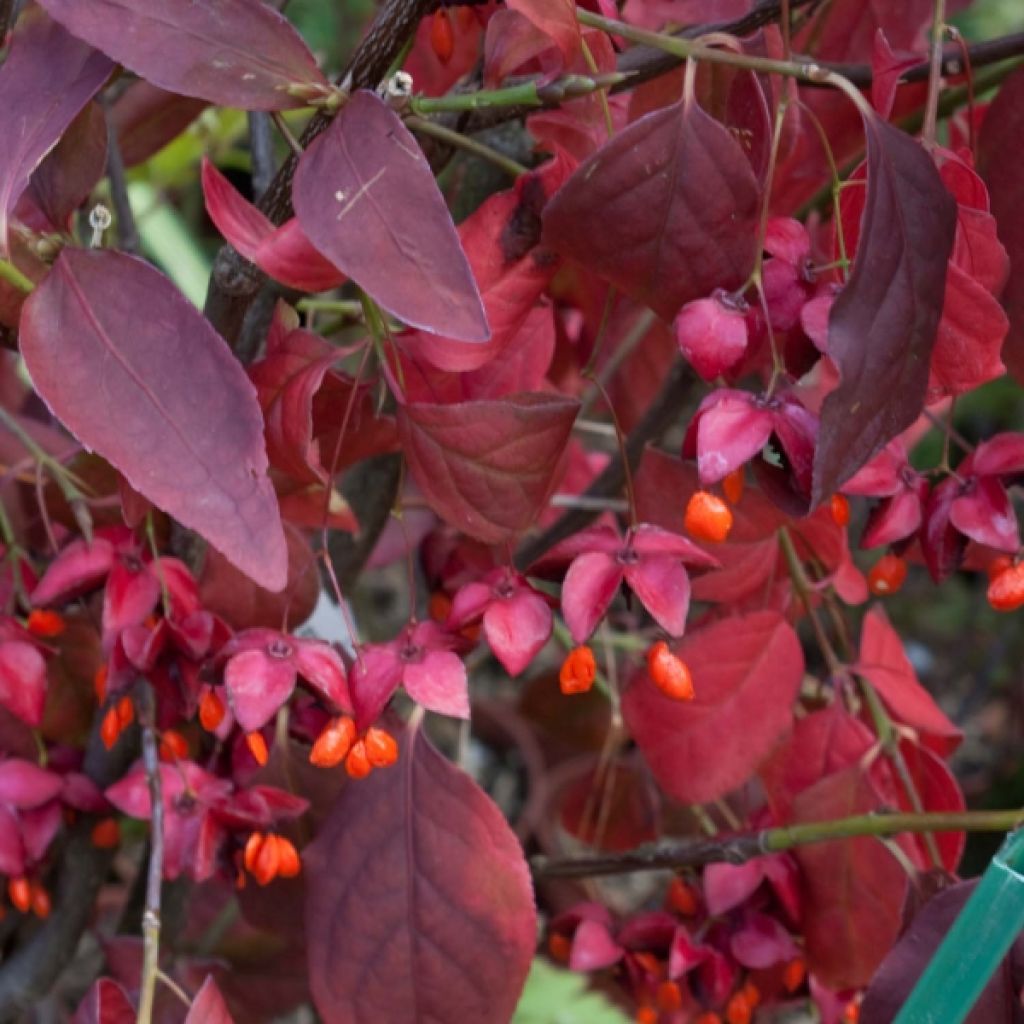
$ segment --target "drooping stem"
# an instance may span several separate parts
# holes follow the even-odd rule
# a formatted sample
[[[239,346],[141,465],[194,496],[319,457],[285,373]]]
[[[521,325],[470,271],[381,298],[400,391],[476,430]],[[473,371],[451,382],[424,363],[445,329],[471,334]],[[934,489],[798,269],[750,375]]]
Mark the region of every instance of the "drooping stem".
[[[781,852],[816,843],[864,837],[886,838],[904,833],[937,833],[955,831],[980,832],[1003,832],[1012,830],[1024,823],[1024,808],[1007,810],[923,813],[876,813],[818,822],[803,823],[709,839],[689,838],[646,845],[623,853],[592,856],[558,858],[539,856],[530,860],[534,877],[584,878],[658,870],[670,870],[716,863],[742,863],[769,853]]]
[[[155,723],[155,709],[153,693],[149,684],[144,681],[136,698],[142,730],[142,751],[151,809],[150,847],[147,874],[145,902],[142,921],[143,943],[143,960],[137,1024],[151,1024],[159,965],[159,951],[161,920],[161,901],[164,849],[164,809],[162,797],[162,786]]]
[[[931,144],[935,143],[938,104],[941,82],[943,62],[943,43],[945,31],[945,0],[934,0],[928,80],[928,86],[922,134],[926,143]]]
[[[411,116],[406,118],[405,124],[414,132],[424,134],[457,148],[486,160],[514,178],[528,173],[528,168],[507,156],[475,139],[437,123],[420,117]]]

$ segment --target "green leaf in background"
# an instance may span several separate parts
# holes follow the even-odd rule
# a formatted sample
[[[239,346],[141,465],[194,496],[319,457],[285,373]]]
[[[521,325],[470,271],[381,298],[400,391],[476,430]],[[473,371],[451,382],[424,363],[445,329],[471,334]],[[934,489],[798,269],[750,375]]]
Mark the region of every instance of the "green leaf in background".
[[[540,958],[534,960],[521,998],[511,1024],[628,1024],[630,1019],[598,993],[589,990],[586,976],[556,968]]]

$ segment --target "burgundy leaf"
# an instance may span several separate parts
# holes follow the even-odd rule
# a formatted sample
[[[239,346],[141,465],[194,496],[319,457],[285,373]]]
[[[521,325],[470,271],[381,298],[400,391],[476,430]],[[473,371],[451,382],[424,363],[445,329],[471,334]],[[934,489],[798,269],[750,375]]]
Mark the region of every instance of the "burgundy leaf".
[[[20,336],[22,353],[37,390],[54,413],[83,444],[102,455],[124,474],[135,489],[206,539],[238,567],[266,589],[281,590],[287,579],[287,548],[275,497],[268,477],[262,419],[252,386],[222,339],[162,274],[137,258],[110,251],[88,251],[64,248],[48,278],[32,293],[23,311]]]
[[[829,354],[840,369],[841,383],[822,406],[818,445],[815,455],[812,506],[830,496],[880,449],[916,420],[925,399],[931,355],[943,306],[947,262],[952,248],[956,224],[956,207],[927,152],[908,135],[873,116],[864,115],[867,144],[867,194],[853,273],[832,307],[829,324]]]
[[[419,731],[401,737],[399,764],[376,772],[357,786],[345,786],[315,841],[304,852],[308,898],[306,907],[310,978],[313,997],[324,1024],[341,1024],[378,1019],[418,1024],[440,1021],[505,1021],[511,1018],[534,951],[536,919],[529,873],[519,844],[496,805],[465,775],[441,757]]]
[[[581,37],[580,28],[575,15],[575,0],[508,0],[508,8],[522,14],[555,42],[567,63],[571,61],[580,48]]]
[[[79,112],[109,77],[114,67],[106,57],[70,34],[43,14],[37,12],[22,19],[13,36],[7,58],[0,68],[0,138],[5,140],[0,156],[0,255],[7,252],[8,219],[17,201],[28,185],[32,173],[57,142]]]
[[[233,1019],[229,1013],[223,997],[212,975],[207,977],[194,1000],[183,1024],[234,1024]]]
[[[374,93],[360,90],[349,99],[327,130],[311,143],[301,158],[295,177],[293,198],[298,219],[313,245],[390,313],[413,326],[463,341],[485,342],[490,334],[480,295],[447,208],[425,156],[398,116]]]
[[[663,696],[644,673],[633,680],[622,701],[626,723],[662,788],[675,799],[685,803],[701,803],[716,799],[747,780],[786,730],[792,719],[791,705],[799,689],[804,667],[800,644],[791,626],[775,612],[760,612],[723,620],[691,633],[673,648],[691,670],[696,697],[685,705]]]
[[[759,187],[744,151],[728,130],[705,113],[695,102],[681,102],[649,114],[629,125],[579,167],[544,211],[544,241],[561,254],[572,258],[609,280],[626,294],[671,321],[684,303],[710,294],[715,288],[736,289],[745,282],[753,266],[756,250]]]
[[[139,80],[130,84],[111,105],[111,115],[126,168],[145,161],[184,131],[208,105],[206,101],[165,91],[144,80]]]
[[[168,3],[164,0],[42,0],[42,6],[68,30],[147,80],[171,92],[202,98],[216,104],[252,110],[277,110],[304,106],[327,91],[328,85],[312,54],[287,19],[261,0],[218,0],[214,3]]]
[[[15,641],[0,644],[0,703],[13,714],[32,726],[39,726],[42,722],[47,691],[46,668],[45,662],[39,651],[29,643]]]
[[[87,994],[78,1007],[71,1024],[136,1024],[136,1011],[124,990],[117,982],[109,978],[100,978],[95,981]]]
[[[895,1019],[922,972],[949,931],[977,883],[977,879],[958,883],[934,895],[919,912],[899,941],[888,953],[871,982],[861,1007],[860,1024],[888,1024]],[[1001,963],[965,1020],[965,1024],[1018,1024],[1021,1018],[1019,997],[1020,979],[1024,971],[1024,940],[1018,938],[1007,956]]]
[[[557,482],[557,473],[579,406],[575,400],[543,394],[526,394],[503,399],[474,401],[445,405],[414,403],[399,407],[398,422],[403,448],[414,479],[432,508],[445,520],[471,536],[490,544],[508,541],[532,525]]]
[[[1003,360],[1018,382],[1024,380],[1024,176],[1020,174],[1024,153],[1024,69],[1019,69],[1007,78],[986,115],[979,139],[979,165],[990,193],[991,211],[997,223],[998,235],[1010,258],[1011,272],[1002,296],[1004,306],[1009,317],[1009,332],[1003,350]]]

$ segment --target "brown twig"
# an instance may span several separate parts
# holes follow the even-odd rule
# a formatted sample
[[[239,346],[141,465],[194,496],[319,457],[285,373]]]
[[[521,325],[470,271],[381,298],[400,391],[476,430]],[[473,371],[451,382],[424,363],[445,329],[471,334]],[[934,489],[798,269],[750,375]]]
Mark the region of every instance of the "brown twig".
[[[162,783],[155,723],[155,705],[153,692],[148,682],[142,682],[136,701],[139,707],[139,718],[142,729],[142,751],[151,809],[149,854],[147,872],[145,902],[142,919],[143,957],[137,1024],[151,1024],[154,1005],[159,959],[162,884],[164,853],[164,808],[162,796]]]

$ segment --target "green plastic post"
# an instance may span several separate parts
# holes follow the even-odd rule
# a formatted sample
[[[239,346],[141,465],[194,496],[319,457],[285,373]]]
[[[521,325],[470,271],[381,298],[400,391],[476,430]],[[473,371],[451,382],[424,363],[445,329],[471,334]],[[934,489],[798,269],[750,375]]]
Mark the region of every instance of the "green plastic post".
[[[896,1018],[894,1024],[960,1024],[966,1017],[1012,944],[1024,927],[1024,828],[1009,834],[924,971]]]

